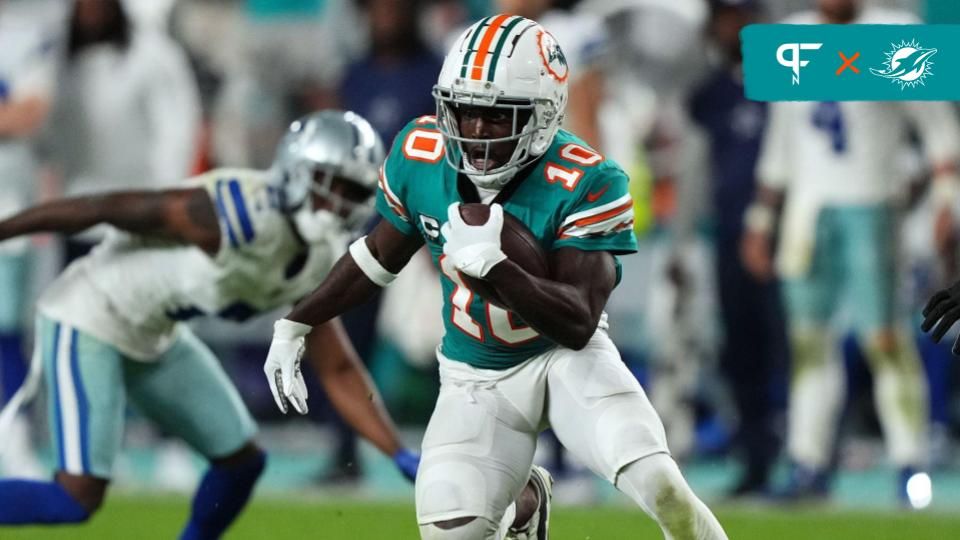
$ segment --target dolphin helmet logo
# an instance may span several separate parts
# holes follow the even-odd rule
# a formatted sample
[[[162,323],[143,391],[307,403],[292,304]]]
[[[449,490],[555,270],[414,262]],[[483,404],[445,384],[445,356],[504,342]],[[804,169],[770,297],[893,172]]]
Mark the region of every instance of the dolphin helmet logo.
[[[886,57],[883,69],[870,68],[870,72],[875,75],[886,78],[900,85],[901,89],[924,84],[924,79],[933,74],[932,69],[933,64],[931,57],[939,51],[934,48],[923,48],[913,39],[909,42],[903,41],[898,45],[892,43],[892,51],[885,53]]]
[[[567,60],[562,50],[554,37],[543,29],[537,35],[540,57],[547,72],[559,82],[563,82],[568,78],[569,71]]]

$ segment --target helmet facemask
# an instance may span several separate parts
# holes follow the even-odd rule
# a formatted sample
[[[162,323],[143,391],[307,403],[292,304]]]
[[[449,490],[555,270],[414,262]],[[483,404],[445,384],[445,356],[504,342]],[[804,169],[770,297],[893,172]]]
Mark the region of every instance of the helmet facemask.
[[[382,141],[366,120],[352,112],[320,111],[294,121],[279,145],[272,169],[272,186],[278,194],[280,206],[294,221],[301,236],[310,243],[321,242],[333,235],[358,231],[372,215],[374,202],[373,197],[377,184],[377,168],[384,158]]]
[[[293,217],[300,233],[309,242],[318,242],[332,231],[357,231],[372,217],[374,205],[373,190],[367,185],[354,181],[335,166],[320,167],[305,163],[299,163],[285,171],[285,175],[299,176],[301,180],[285,182],[290,186],[310,186],[307,190],[300,189],[298,193],[286,192],[286,206]]]
[[[569,73],[566,59],[554,37],[535,21],[505,12],[478,21],[462,32],[447,54],[433,90],[437,108],[437,125],[444,139],[444,152],[449,165],[457,171],[466,174],[477,187],[498,189],[506,185],[519,170],[535,161],[549,149],[560,128],[567,100],[567,81]],[[490,117],[497,128],[488,132],[458,120],[458,114],[463,107],[482,107],[508,110],[513,120],[513,129],[509,130],[508,118],[496,114]],[[482,155],[468,156],[468,151],[479,146],[484,150]],[[515,144],[508,159],[503,144]]]
[[[444,138],[446,160],[449,165],[459,172],[466,174],[477,186],[489,189],[499,189],[511,180],[518,170],[538,157],[545,151],[550,142],[542,144],[550,127],[550,120],[555,114],[555,106],[550,99],[497,97],[493,91],[475,92],[463,89],[452,90],[435,86],[433,92],[437,107],[437,125]],[[460,131],[460,114],[465,107],[473,107],[506,110],[513,120],[510,135],[493,138],[472,138],[463,136]],[[491,155],[491,149],[494,145],[516,141],[511,156],[505,162],[492,168],[487,168]],[[478,146],[483,149],[482,157],[485,164],[481,169],[471,164],[471,153],[477,153]]]

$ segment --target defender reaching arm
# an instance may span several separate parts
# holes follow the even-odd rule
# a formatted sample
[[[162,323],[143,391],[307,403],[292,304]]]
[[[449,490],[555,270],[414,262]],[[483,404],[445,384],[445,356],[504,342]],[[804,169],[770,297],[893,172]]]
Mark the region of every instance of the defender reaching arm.
[[[57,200],[31,208],[0,222],[0,240],[38,232],[76,233],[100,224],[108,224],[129,232],[197,247],[211,257],[219,256],[221,249],[246,249],[248,245],[262,258],[274,259],[278,244],[253,233],[243,239],[225,236],[231,216],[243,214],[252,232],[258,220],[244,205],[245,196],[251,200],[255,193],[233,192],[221,202],[219,188],[190,187],[158,191],[125,191]],[[398,467],[411,478],[417,465],[409,453],[403,450],[392,422],[383,407],[366,371],[338,322],[327,316],[310,337],[311,362],[334,405],[354,429],[387,454],[395,457]],[[313,231],[322,237],[323,230],[312,231],[313,221],[301,217],[314,213],[337,211],[340,219],[349,221],[353,214],[363,217],[361,202],[350,203],[349,197],[355,190],[350,181],[339,177],[310,174],[307,183],[324,182],[320,187],[310,186],[299,190],[309,201],[295,207],[270,209],[268,204],[259,204],[257,212],[271,215],[270,223],[287,222],[281,228],[293,227],[305,248],[309,248]],[[369,297],[370,292],[363,292],[361,271],[354,276],[340,264],[335,271],[360,287],[362,299]],[[302,413],[306,412],[305,385],[301,375],[296,381],[304,397],[302,401],[294,401],[294,407]],[[215,171],[198,180],[220,182],[219,175],[231,179],[237,171],[219,174]],[[387,231],[387,236],[372,235],[373,239],[381,238],[382,247],[397,245]],[[357,191],[356,198],[369,198],[371,191],[367,188]],[[278,405],[286,412],[286,403],[275,393]],[[389,261],[390,268],[400,268],[402,264]],[[252,245],[254,239],[261,244],[256,250]],[[321,227],[333,226],[320,220]],[[307,139],[311,133],[298,133]]]
[[[53,232],[67,234],[74,234],[99,224],[108,224],[133,233],[155,236],[197,246],[208,254],[216,254],[220,244],[220,230],[214,207],[206,191],[200,188],[159,191],[125,191],[57,200],[30,208],[0,222],[0,240],[41,232]]]
[[[375,386],[352,345],[339,319],[334,319],[316,327],[310,335],[307,344],[310,361],[322,384],[329,400],[342,417],[356,432],[369,441],[383,453],[393,458],[397,466],[410,481],[415,477],[419,458],[404,448],[397,437],[396,430]]]

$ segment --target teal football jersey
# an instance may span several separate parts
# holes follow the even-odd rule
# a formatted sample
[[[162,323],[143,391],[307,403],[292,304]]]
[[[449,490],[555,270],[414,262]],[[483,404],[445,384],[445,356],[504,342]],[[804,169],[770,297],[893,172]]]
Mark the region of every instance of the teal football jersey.
[[[443,314],[446,331],[440,349],[446,357],[484,369],[506,369],[557,345],[526,325],[520,317],[487,302],[465,286],[452,264],[443,255],[443,240],[440,230],[447,217],[447,209],[452,202],[465,202],[458,187],[458,173],[446,163],[443,139],[431,115],[413,121],[399,133],[382,168],[376,204],[380,214],[400,231],[408,235],[421,234],[441,275],[444,298]],[[503,204],[505,210],[523,222],[533,233],[547,252],[563,247],[572,247],[584,250],[602,250],[618,254],[633,253],[637,248],[633,227],[633,205],[628,190],[628,178],[620,166],[592,150],[582,140],[561,129],[546,153],[514,180],[518,185]]]

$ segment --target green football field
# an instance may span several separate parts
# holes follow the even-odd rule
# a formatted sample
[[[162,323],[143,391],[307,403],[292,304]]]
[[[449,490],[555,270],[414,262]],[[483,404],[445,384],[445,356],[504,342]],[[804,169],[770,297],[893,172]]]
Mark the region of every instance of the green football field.
[[[718,513],[731,539],[780,540],[851,540],[946,540],[960,538],[960,517],[947,514],[894,512],[882,513],[835,511],[824,509],[782,510],[721,508]],[[329,499],[298,501],[260,498],[251,505],[226,537],[233,539],[418,539],[411,505],[400,504],[333,501]],[[188,499],[141,497],[116,495],[109,498],[104,509],[89,524],[79,527],[13,529],[0,527],[0,539],[174,539],[186,515]],[[646,539],[661,539],[658,529],[638,511],[622,508],[557,508],[553,516],[551,532],[553,540]]]

